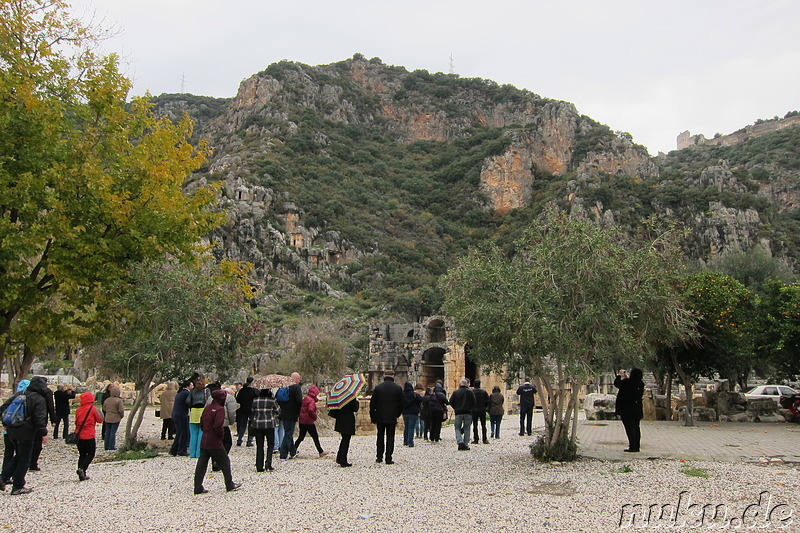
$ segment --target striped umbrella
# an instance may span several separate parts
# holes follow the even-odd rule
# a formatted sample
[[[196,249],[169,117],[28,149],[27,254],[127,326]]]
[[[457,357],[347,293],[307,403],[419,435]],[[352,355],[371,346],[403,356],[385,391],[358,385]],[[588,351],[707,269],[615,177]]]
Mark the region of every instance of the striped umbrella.
[[[354,374],[345,376],[336,383],[328,394],[327,401],[327,406],[331,408],[337,408],[341,407],[357,396],[366,383],[365,377],[361,374]]]

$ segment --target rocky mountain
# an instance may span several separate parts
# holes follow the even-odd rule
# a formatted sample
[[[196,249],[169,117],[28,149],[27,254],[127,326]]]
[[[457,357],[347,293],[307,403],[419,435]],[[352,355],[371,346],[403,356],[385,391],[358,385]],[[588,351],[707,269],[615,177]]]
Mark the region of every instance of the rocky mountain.
[[[211,235],[217,257],[251,261],[255,266],[254,281],[262,286],[261,304],[279,306],[285,312],[334,310],[371,316],[387,312],[416,316],[430,314],[439,306],[434,282],[466,248],[488,239],[507,237],[517,232],[549,202],[617,224],[634,232],[648,215],[677,220],[691,230],[684,246],[689,257],[703,262],[758,245],[794,264],[800,239],[797,200],[800,171],[800,127],[781,128],[734,143],[699,144],[654,159],[625,132],[617,132],[580,114],[574,105],[485,80],[408,70],[359,56],[333,64],[313,67],[284,60],[244,81],[233,99],[216,99],[186,95],[163,95],[155,99],[160,112],[177,117],[186,111],[196,122],[196,134],[209,139],[215,151],[207,166],[193,178],[195,182],[214,180],[225,184],[221,206],[229,212],[228,224]]]

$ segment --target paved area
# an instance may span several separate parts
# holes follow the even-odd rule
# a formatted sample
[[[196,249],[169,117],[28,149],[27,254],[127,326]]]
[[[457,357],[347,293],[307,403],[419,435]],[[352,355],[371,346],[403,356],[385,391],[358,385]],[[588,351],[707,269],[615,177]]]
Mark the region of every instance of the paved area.
[[[651,421],[641,421],[642,439],[640,453],[626,453],[627,441],[622,423],[618,421],[592,421],[580,420],[578,426],[580,454],[585,457],[609,460],[624,460],[656,458],[663,458],[728,462],[756,462],[770,460],[800,463],[800,425],[783,423],[700,423],[694,427],[684,427],[683,422]]]

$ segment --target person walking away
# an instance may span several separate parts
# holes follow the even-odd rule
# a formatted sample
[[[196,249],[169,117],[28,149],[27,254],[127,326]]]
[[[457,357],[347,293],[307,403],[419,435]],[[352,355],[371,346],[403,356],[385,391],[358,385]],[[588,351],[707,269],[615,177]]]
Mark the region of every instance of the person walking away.
[[[424,396],[426,393],[424,388],[421,383],[417,383],[414,388],[414,390],[420,397],[421,401],[419,407],[419,416],[417,421],[415,434],[416,438],[421,438],[425,437],[425,440],[427,440],[427,434],[426,423],[424,417]]]
[[[444,395],[443,387],[440,383],[436,383],[433,390],[428,399],[428,409],[430,420],[430,442],[439,442],[441,439],[441,429],[443,421],[446,417],[446,410],[449,403],[445,394]]]
[[[189,407],[187,403],[190,392],[193,387],[191,380],[186,380],[181,384],[181,388],[177,394],[174,401],[172,413],[172,420],[175,431],[175,438],[170,449],[169,454],[173,456],[188,456],[189,436]]]
[[[272,462],[273,451],[275,444],[275,433],[274,429],[280,412],[277,402],[274,400],[272,392],[268,387],[260,390],[259,396],[252,402],[249,424],[248,435],[253,435],[255,439],[256,453],[256,472],[273,471]],[[265,438],[267,443],[267,450],[265,455],[264,446]]]
[[[25,486],[27,473],[33,449],[35,437],[40,436],[46,443],[47,433],[48,413],[46,399],[48,390],[45,378],[36,375],[30,382],[27,388],[11,396],[0,408],[1,417],[17,396],[24,395],[26,404],[24,422],[19,425],[5,428],[14,451],[14,455],[8,462],[4,462],[4,466],[0,478],[0,491],[4,491],[7,483],[12,483],[11,495],[22,495],[32,492],[31,488]]]
[[[95,399],[94,395],[89,392],[85,392],[80,395],[80,405],[76,411],[75,416],[75,426],[78,437],[77,450],[78,448],[78,460],[76,472],[80,481],[84,481],[89,479],[86,473],[96,454],[96,424],[101,424],[103,421],[103,416],[94,405]]]
[[[370,402],[370,420],[377,425],[376,454],[376,463],[383,462],[385,453],[385,464],[394,464],[393,457],[395,434],[397,419],[402,413],[403,407],[403,389],[394,382],[394,374],[393,370],[387,370],[384,375],[384,381],[375,387]]]
[[[414,439],[419,421],[420,406],[422,402],[422,397],[415,391],[411,382],[406,381],[404,385],[403,396],[403,408],[402,413],[404,425],[404,439],[403,446],[414,447]]]
[[[172,381],[168,382],[165,390],[161,394],[159,399],[160,403],[160,418],[162,419],[161,440],[174,440],[175,430],[172,416],[175,400],[178,392],[176,383]]]
[[[202,437],[202,432],[200,422],[205,407],[211,397],[211,393],[206,386],[206,382],[204,378],[197,377],[194,382],[194,386],[186,400],[189,410],[189,454],[190,458],[199,458],[200,452],[200,445]]]
[[[2,465],[0,469],[0,485],[2,485],[4,490],[5,484],[9,483],[10,481],[2,476],[2,473],[5,472],[11,462],[14,458],[16,453],[16,449],[7,428],[3,426],[4,453]],[[30,380],[24,379],[19,382],[15,393],[10,396],[0,409],[0,417],[4,413],[7,408],[6,404],[10,405],[14,398],[27,389],[30,384]]]
[[[293,459],[296,455],[296,450],[294,446],[294,432],[299,416],[303,398],[301,384],[300,386],[301,377],[299,373],[295,372],[290,375],[294,383],[289,387],[289,397],[288,401],[282,402],[278,401],[281,411],[280,417],[284,432],[284,435],[280,445],[280,453],[279,457],[282,459]]]
[[[477,378],[473,383],[473,392],[476,402],[472,420],[473,428],[473,444],[479,444],[479,439],[478,426],[480,422],[482,433],[482,443],[488,444],[486,425],[486,417],[489,401],[489,395],[487,391],[481,388],[481,381]]]
[[[328,454],[323,449],[320,442],[318,432],[315,423],[318,417],[317,400],[319,393],[319,389],[316,385],[312,385],[304,398],[303,398],[298,420],[299,424],[299,434],[298,439],[294,442],[295,454],[299,453],[299,446],[302,442],[307,434],[311,436],[317,450],[319,457],[323,457]]]
[[[76,397],[76,393],[71,386],[66,386],[59,384],[56,391],[53,394],[55,406],[55,421],[53,431],[53,439],[58,439],[59,427],[63,422],[62,431],[62,435],[64,439],[69,433],[69,418],[71,410],[70,405],[70,401]]]
[[[253,377],[249,376],[243,386],[236,393],[235,398],[239,406],[236,413],[237,446],[241,446],[246,432],[248,428],[248,421],[251,414],[252,404],[254,400],[260,392],[252,387]],[[246,446],[253,447],[253,436],[248,434]]]
[[[350,399],[350,401],[336,409],[331,409],[329,413],[335,420],[334,430],[341,435],[341,439],[336,458],[336,462],[341,467],[351,467],[352,463],[348,462],[348,457],[349,447],[352,436],[356,434],[356,413],[359,408],[359,402],[357,398]]]
[[[491,438],[500,439],[500,427],[504,411],[504,396],[501,394],[499,386],[494,386],[491,394],[489,397],[489,406],[490,426]]]
[[[110,397],[104,402],[103,407],[105,414],[104,420],[105,420],[106,433],[104,439],[104,450],[116,450],[116,436],[121,420],[123,419],[125,410],[123,401],[121,397],[121,390],[117,387],[112,387],[110,393]]]
[[[228,455],[233,446],[233,438],[231,428],[231,426],[236,424],[236,416],[238,405],[235,399],[235,389],[231,388],[222,389],[226,394],[224,405],[225,406],[226,420],[223,429],[224,433],[223,440],[223,448]],[[212,458],[212,471],[220,471],[220,466]]]
[[[620,370],[615,378],[614,385],[619,391],[616,400],[615,413],[620,416],[630,445],[624,452],[639,452],[641,436],[640,427],[640,421],[643,417],[642,397],[644,392],[643,373],[640,368],[632,368],[629,378],[624,370]]]
[[[536,387],[530,383],[530,378],[526,378],[525,382],[517,390],[517,394],[520,398],[520,426],[519,435],[524,436],[526,429],[528,437],[532,435],[532,419],[535,402],[535,395],[537,391]]]
[[[459,388],[453,392],[450,398],[450,405],[453,407],[455,415],[454,420],[454,428],[458,450],[470,450],[469,444],[471,422],[476,403],[474,394],[469,388],[469,380],[464,378],[459,381]]]
[[[28,471],[40,471],[39,459],[43,450],[44,440],[43,435],[39,435],[34,438],[34,443]],[[45,382],[45,387],[44,391],[48,416],[51,424],[55,425],[57,419],[56,417],[53,391],[47,386],[48,378],[42,376],[41,379]]]
[[[227,417],[225,403],[227,392],[223,390],[214,390],[212,394],[212,401],[203,410],[200,422],[201,437],[200,452],[196,466],[194,477],[194,494],[201,494],[209,492],[203,487],[203,481],[207,472],[209,459],[216,461],[222,471],[227,491],[235,491],[241,487],[241,483],[235,483],[232,478],[230,459],[223,446],[224,428],[227,423]]]

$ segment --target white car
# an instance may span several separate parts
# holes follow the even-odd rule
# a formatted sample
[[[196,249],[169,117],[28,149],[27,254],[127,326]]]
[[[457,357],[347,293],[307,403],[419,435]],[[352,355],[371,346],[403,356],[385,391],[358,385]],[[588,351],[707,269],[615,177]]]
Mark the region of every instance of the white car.
[[[789,397],[800,394],[790,387],[781,385],[768,385],[757,386],[745,393],[745,397],[748,399],[770,398],[780,405],[780,397]]]

